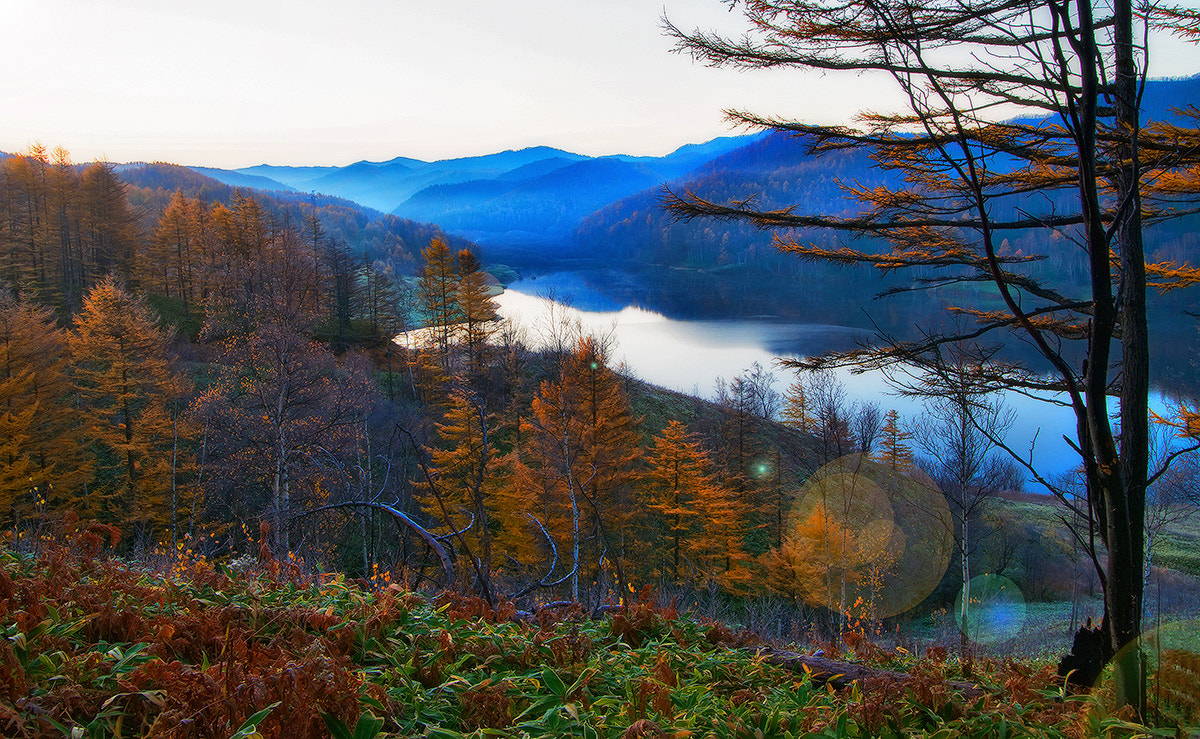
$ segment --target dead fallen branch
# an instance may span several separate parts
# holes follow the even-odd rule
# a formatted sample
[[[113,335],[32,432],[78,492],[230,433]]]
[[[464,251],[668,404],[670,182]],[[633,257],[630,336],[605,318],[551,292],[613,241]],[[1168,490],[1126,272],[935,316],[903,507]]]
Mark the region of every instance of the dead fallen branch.
[[[845,688],[854,683],[871,679],[883,679],[903,683],[918,680],[915,676],[902,672],[873,667],[865,665],[828,659],[824,657],[807,655],[760,646],[751,648],[768,663],[793,671],[810,674],[814,683],[830,685],[837,689]],[[969,699],[976,699],[984,696],[986,692],[973,683],[947,682],[949,688]]]

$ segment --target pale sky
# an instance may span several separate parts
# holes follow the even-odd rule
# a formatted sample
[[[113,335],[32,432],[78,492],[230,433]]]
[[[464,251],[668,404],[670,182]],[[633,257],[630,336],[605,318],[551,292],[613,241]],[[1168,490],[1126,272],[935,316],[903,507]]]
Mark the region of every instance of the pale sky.
[[[75,161],[159,161],[232,168],[261,164],[332,165],[405,156],[431,160],[547,144],[583,154],[665,154],[678,146],[732,133],[721,111],[733,107],[827,123],[843,121],[861,107],[887,106],[886,88],[866,80],[804,75],[793,70],[744,73],[706,68],[670,51],[672,43],[659,28],[664,10],[678,26],[735,30],[740,17],[719,0],[190,0],[0,0],[0,150],[16,153],[36,142],[69,150]]]

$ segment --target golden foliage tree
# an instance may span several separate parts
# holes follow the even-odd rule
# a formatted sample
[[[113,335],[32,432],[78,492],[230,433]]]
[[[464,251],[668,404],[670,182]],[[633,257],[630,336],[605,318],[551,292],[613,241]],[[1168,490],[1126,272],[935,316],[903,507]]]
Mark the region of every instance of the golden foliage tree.
[[[170,406],[187,392],[186,382],[172,369],[167,350],[170,338],[144,304],[132,297],[116,279],[106,278],[89,291],[68,340],[71,352],[71,376],[81,400],[81,412],[94,456],[96,474],[84,505],[103,519],[152,539],[162,533],[172,520],[171,493],[178,471],[172,467],[172,451],[179,436],[179,426]]]
[[[419,502],[427,516],[439,522],[442,535],[450,537],[459,548],[472,572],[462,573],[477,580],[477,586],[487,597],[491,598],[491,574],[495,566],[493,551],[493,528],[513,512],[505,509],[505,485],[502,462],[496,453],[490,429],[491,421],[477,396],[464,387],[451,392],[449,409],[444,419],[436,424],[438,444],[430,450],[429,478],[418,485]]]
[[[673,420],[654,438],[652,447],[646,454],[644,471],[639,480],[639,491],[644,507],[653,514],[644,525],[650,535],[646,542],[646,561],[657,560],[652,574],[664,575],[677,583],[705,584],[729,579],[735,569],[743,566],[745,558],[742,542],[744,531],[743,513],[733,492],[718,483],[708,456],[697,437],[680,422]]]
[[[179,303],[181,315],[186,319],[190,318],[198,302],[203,299],[203,273],[207,254],[206,241],[208,210],[200,201],[187,198],[177,191],[167,206],[137,264],[139,283],[143,289]]]
[[[60,148],[51,152],[36,144],[27,153],[10,158],[0,165],[0,269],[13,289],[34,291],[43,300],[69,315],[79,310],[84,293],[98,280],[113,273],[125,280],[130,280],[140,239],[135,215],[126,201],[124,187],[110,164],[96,163],[81,171],[72,163],[68,152]]]
[[[630,482],[639,451],[635,424],[621,381],[606,364],[606,355],[597,341],[589,337],[580,340],[574,351],[563,359],[560,380],[544,382],[533,401],[530,416],[521,420],[521,433],[526,441],[524,458],[544,483],[531,493],[554,495],[555,500],[545,500],[543,506],[561,511],[568,520],[569,532],[547,526],[560,543],[559,551],[570,551],[571,598],[579,598],[579,577],[584,567],[596,588],[602,588],[606,561],[616,564],[618,580],[622,580],[628,546],[626,536],[632,510]]]
[[[487,275],[482,270],[479,261],[469,249],[461,249],[456,256],[457,268],[459,279],[456,296],[461,319],[461,340],[466,356],[467,371],[472,376],[480,376],[485,365],[488,346],[496,327],[497,308],[487,281]]]
[[[125,187],[110,164],[98,162],[88,166],[80,176],[82,237],[84,248],[83,260],[88,266],[88,285],[111,274],[128,283],[136,280],[136,263],[141,242],[136,216],[129,206],[125,194]]]
[[[419,293],[426,326],[443,367],[449,367],[449,354],[454,328],[461,318],[461,308],[458,301],[458,276],[449,247],[443,239],[435,237],[422,252],[423,263],[419,275]]]
[[[81,430],[73,403],[74,395],[67,373],[67,336],[56,324],[52,310],[13,296],[10,290],[0,287],[0,516],[26,519],[40,511],[47,514],[62,513],[79,500],[79,494],[89,472],[89,462],[82,454]]]
[[[879,452],[874,456],[875,460],[895,471],[906,472],[911,468],[913,461],[913,453],[911,447],[905,443],[908,439],[912,438],[912,433],[901,428],[899,420],[899,412],[891,408],[885,415],[885,422],[881,430],[881,438]]]
[[[806,386],[802,378],[797,377],[788,388],[784,395],[781,419],[784,423],[805,433],[813,433],[816,422],[812,405],[808,397]]]

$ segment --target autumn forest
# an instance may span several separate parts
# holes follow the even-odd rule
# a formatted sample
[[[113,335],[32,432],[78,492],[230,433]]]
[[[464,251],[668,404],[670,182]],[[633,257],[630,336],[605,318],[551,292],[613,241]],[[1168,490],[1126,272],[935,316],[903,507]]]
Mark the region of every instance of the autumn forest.
[[[65,152],[36,150],[3,161],[3,213],[3,504],[6,526],[25,537],[47,532],[66,514],[117,527],[126,553],[184,546],[220,559],[258,550],[263,535],[275,556],[368,577],[381,571],[423,586],[458,584],[491,598],[521,593],[601,604],[617,590],[651,581],[748,594],[770,552],[779,557],[790,500],[784,492],[821,462],[858,448],[861,439],[843,421],[823,454],[812,436],[764,420],[777,413],[759,376],[732,381],[719,412],[650,389],[611,370],[604,337],[585,336],[568,321],[552,328],[555,345],[535,352],[514,328],[497,319],[491,278],[469,248],[451,248],[444,235],[392,248],[393,262],[366,259],[326,233],[329,211],[304,202],[289,209],[232,191],[216,201],[127,185],[108,164],[74,166]],[[906,464],[904,443],[874,444],[884,426],[878,412],[861,446],[893,464]],[[797,428],[816,428],[800,390]],[[390,338],[422,325],[419,338],[400,345]],[[755,463],[771,459],[771,474],[754,474]],[[795,596],[795,582],[779,586]]]

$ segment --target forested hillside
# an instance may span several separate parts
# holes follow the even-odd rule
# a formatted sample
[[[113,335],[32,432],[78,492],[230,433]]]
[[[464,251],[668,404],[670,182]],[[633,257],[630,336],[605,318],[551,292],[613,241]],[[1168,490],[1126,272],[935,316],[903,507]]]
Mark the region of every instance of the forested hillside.
[[[269,526],[274,547],[361,574],[379,565],[405,568],[444,585],[461,578],[483,593],[546,591],[599,603],[613,587],[657,577],[740,592],[766,550],[781,545],[786,485],[797,485],[820,461],[805,434],[768,425],[769,406],[753,404],[766,387],[762,377],[739,379],[721,411],[698,415],[696,401],[678,403],[669,413],[640,410],[655,393],[609,369],[606,345],[567,322],[555,327],[552,349],[534,351],[518,333],[497,322],[488,279],[472,252],[434,234],[422,251],[416,281],[391,268],[386,259],[360,260],[329,234],[372,234],[345,203],[252,198],[179,168],[156,164],[125,171],[126,185],[107,164],[73,167],[64,152],[34,152],[6,160],[0,173],[4,291],[0,325],[4,372],[0,392],[7,412],[0,509],[8,526],[38,528],[69,512],[117,528],[128,551],[189,538],[205,551],[226,556],[246,550],[256,520]],[[375,227],[394,243],[392,257],[408,260],[407,240],[422,227],[392,218]],[[401,347],[390,340],[415,318],[425,325],[424,338]],[[663,475],[679,454],[689,459],[686,483]],[[769,478],[753,472],[762,456],[776,460]]]
[[[253,196],[270,218],[280,224],[300,224],[314,214],[319,223],[325,242],[348,254],[354,260],[377,263],[398,274],[412,275],[421,250],[433,237],[444,238],[456,248],[469,247],[471,242],[444,234],[439,227],[374,211],[356,202],[314,193],[242,190],[198,173],[195,169],[160,163],[116,168],[117,176],[130,186],[127,194],[131,206],[142,215],[142,227],[150,232],[165,211],[174,192],[210,204],[221,203],[228,207],[239,193]]]
[[[888,278],[808,263],[778,253],[772,246],[773,235],[740,222],[680,221],[661,207],[664,190],[655,187],[609,204],[584,219],[572,235],[572,248],[577,254],[642,263],[710,270],[736,266],[774,273],[787,273],[812,282],[835,280],[862,302],[891,285]],[[743,202],[765,210],[796,207],[805,212],[820,212],[832,217],[853,215],[858,205],[845,188],[867,188],[895,184],[894,177],[880,171],[864,150],[850,148],[816,157],[809,152],[809,141],[776,131],[714,159],[696,171],[668,183],[665,188],[677,194],[690,193],[715,202]],[[1084,260],[1065,238],[1047,248],[1037,228],[1010,234],[1002,246],[1005,254],[1048,252],[1050,258],[1041,263],[1041,274],[1063,285],[1079,284],[1085,278]],[[1200,217],[1191,216],[1159,224],[1147,231],[1148,257],[1153,261],[1186,262],[1200,250]],[[1147,120],[1179,120],[1179,112],[1200,102],[1200,76],[1177,80],[1149,80],[1142,105]],[[1068,194],[1048,191],[1027,196],[1019,206],[1031,214],[1060,213],[1070,209]],[[833,248],[840,242],[829,232],[810,231],[794,234],[801,240]],[[919,271],[905,279],[922,278]],[[782,238],[793,234],[776,232]]]
[[[108,164],[77,168],[36,151],[3,163],[4,287],[0,334],[5,371],[0,390],[7,413],[0,508],[10,526],[38,528],[69,512],[118,528],[127,551],[185,539],[214,557],[245,552],[262,521],[277,554],[293,551],[323,566],[362,574],[380,566],[405,570],[422,582],[455,583],[489,597],[517,592],[598,602],[634,583],[654,582],[739,596],[767,588],[789,598],[804,598],[806,577],[789,564],[814,541],[794,536],[802,485],[818,468],[857,452],[856,474],[885,478],[914,464],[900,418],[884,426],[879,406],[850,404],[830,377],[795,384],[781,397],[761,366],[723,382],[716,405],[661,391],[617,374],[607,365],[611,347],[565,318],[532,337],[497,319],[489,279],[474,254],[432,233],[411,279],[391,268],[386,259],[357,260],[329,234],[373,234],[344,203],[251,198],[180,168],[157,164],[127,171],[124,185]],[[421,227],[392,219],[373,227],[392,238],[399,259]],[[945,599],[955,584],[945,567],[913,592]],[[898,513],[893,524],[914,542],[929,523]],[[1013,575],[1025,584],[1042,576],[1036,568]],[[398,345],[389,338],[418,326],[425,326]]]

